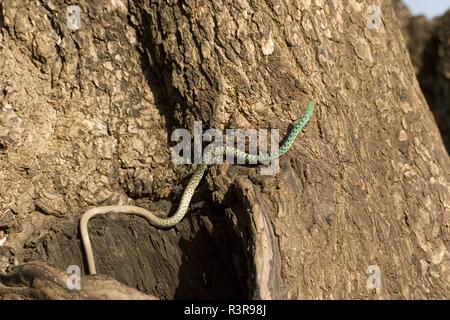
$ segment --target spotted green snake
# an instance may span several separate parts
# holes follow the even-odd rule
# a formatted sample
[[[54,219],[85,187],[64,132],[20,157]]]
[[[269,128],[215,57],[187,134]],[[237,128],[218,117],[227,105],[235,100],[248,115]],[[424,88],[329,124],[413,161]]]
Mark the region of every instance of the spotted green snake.
[[[194,193],[206,170],[209,162],[205,161],[198,165],[191,178],[183,194],[178,208],[175,214],[167,218],[161,218],[149,211],[141,207],[125,205],[115,205],[96,207],[85,212],[80,219],[80,226],[81,238],[86,256],[88,268],[90,274],[96,274],[96,270],[93,252],[88,232],[88,223],[91,218],[97,215],[112,213],[121,213],[135,215],[143,217],[152,225],[159,228],[168,228],[172,227],[182,220],[188,210],[189,205]],[[251,163],[260,163],[270,161],[279,158],[289,150],[297,136],[310,120],[314,109],[315,101],[310,101],[302,118],[298,120],[279,149],[274,152],[267,155],[252,155],[245,152],[234,147],[226,146],[221,146],[210,150],[209,154],[205,154],[205,159],[219,155],[227,155],[242,159]]]

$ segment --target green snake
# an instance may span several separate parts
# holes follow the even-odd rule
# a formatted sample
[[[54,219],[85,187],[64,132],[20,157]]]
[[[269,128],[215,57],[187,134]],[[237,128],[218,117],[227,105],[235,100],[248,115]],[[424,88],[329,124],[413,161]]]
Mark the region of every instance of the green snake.
[[[151,225],[160,228],[169,228],[174,226],[184,217],[188,210],[189,205],[194,193],[202,178],[210,162],[206,161],[198,165],[191,178],[183,194],[178,208],[175,214],[167,218],[161,218],[149,211],[141,207],[125,205],[115,205],[96,207],[85,212],[80,219],[80,224],[81,240],[83,244],[90,274],[96,274],[96,270],[93,252],[88,232],[88,223],[91,218],[97,215],[112,213],[122,213],[140,216],[148,220]],[[205,154],[205,159],[209,159],[217,155],[227,155],[242,159],[254,163],[264,163],[279,158],[289,150],[297,136],[310,120],[314,109],[315,101],[310,101],[306,109],[302,118],[298,120],[289,134],[279,149],[274,152],[267,155],[256,155],[248,154],[234,147],[226,146],[222,146],[211,149],[209,153]]]

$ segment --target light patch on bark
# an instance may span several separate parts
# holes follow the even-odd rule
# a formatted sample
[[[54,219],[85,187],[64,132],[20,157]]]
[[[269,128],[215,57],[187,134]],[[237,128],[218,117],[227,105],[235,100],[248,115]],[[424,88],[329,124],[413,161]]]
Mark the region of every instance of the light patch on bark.
[[[263,41],[262,48],[262,53],[265,55],[269,55],[273,53],[275,45],[271,35],[269,35],[269,37],[264,43]]]

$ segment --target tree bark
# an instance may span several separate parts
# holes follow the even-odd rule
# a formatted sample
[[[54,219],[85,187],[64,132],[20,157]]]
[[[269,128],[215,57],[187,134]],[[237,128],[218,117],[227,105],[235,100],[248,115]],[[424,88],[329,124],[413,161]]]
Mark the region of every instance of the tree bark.
[[[276,128],[287,133],[290,124],[300,117],[308,101],[316,98],[317,106],[313,118],[292,148],[280,161],[280,172],[272,176],[262,176],[257,167],[231,165],[212,166],[193,200],[187,217],[172,230],[157,230],[140,219],[112,215],[93,220],[89,226],[99,271],[125,284],[161,298],[364,299],[449,299],[449,225],[450,221],[449,160],[435,122],[420,89],[390,0],[378,0],[382,15],[380,28],[371,28],[370,1],[179,1],[79,1],[82,21],[79,31],[68,28],[66,5],[57,1],[43,0],[36,2],[1,0],[0,28],[0,180],[0,227],[7,235],[1,260],[3,267],[36,259],[63,270],[72,264],[85,268],[77,226],[79,216],[91,206],[132,203],[167,215],[174,212],[194,166],[173,164],[170,160],[171,134],[175,128],[192,128],[196,119],[206,128]],[[369,284],[379,269],[381,286],[374,288]]]

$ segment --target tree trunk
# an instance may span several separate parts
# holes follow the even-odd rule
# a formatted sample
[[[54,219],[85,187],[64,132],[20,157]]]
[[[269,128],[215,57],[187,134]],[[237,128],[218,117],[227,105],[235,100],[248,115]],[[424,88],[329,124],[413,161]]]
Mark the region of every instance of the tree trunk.
[[[274,176],[262,176],[258,167],[232,165],[212,166],[196,192],[187,217],[171,230],[158,230],[139,218],[111,215],[93,219],[89,228],[99,271],[127,285],[163,299],[183,298],[344,299],[448,299],[449,267],[449,158],[419,86],[390,0],[378,1],[382,20],[378,20],[371,1],[192,1],[79,1],[81,22],[70,20],[73,14],[62,1],[43,0],[38,2],[0,0],[0,71],[0,228],[6,236],[1,258],[3,267],[36,259],[63,270],[74,264],[86,271],[78,230],[78,217],[90,207],[111,204],[135,204],[165,215],[174,213],[194,166],[173,164],[170,157],[171,135],[175,128],[193,128],[196,119],[206,128],[277,128],[284,134],[301,115],[309,99],[318,101],[314,117],[286,155],[280,159],[280,171]]]

